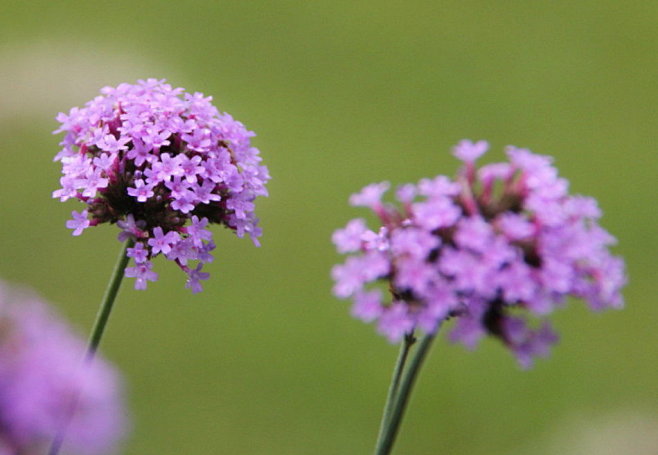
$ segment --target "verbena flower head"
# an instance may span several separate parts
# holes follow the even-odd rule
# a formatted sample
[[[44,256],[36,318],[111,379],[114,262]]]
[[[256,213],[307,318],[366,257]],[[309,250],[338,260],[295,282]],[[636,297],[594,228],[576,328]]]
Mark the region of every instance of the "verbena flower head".
[[[353,298],[353,316],[368,322],[375,321],[379,331],[394,343],[416,328],[432,333],[442,321],[452,317],[457,320],[450,338],[472,348],[485,333],[497,337],[514,352],[522,367],[530,366],[533,357],[545,355],[558,338],[545,317],[571,296],[584,299],[592,310],[624,306],[620,291],[626,281],[623,261],[609,253],[608,248],[616,240],[597,223],[601,213],[594,198],[568,194],[568,181],[559,177],[551,158],[514,147],[507,148],[508,162],[490,164],[477,168],[475,162],[489,148],[486,142],[461,141],[453,152],[464,164],[454,179],[441,176],[402,186],[396,192],[397,206],[382,202],[382,196],[389,188],[388,183],[371,184],[350,198],[351,205],[371,208],[383,225],[377,230],[370,230],[363,219],[354,219],[332,236],[339,253],[352,253],[344,263],[333,268],[334,294],[340,298]]]
[[[187,94],[180,88],[173,88],[162,80],[148,79],[137,83],[102,88],[101,94],[81,108],[73,108],[68,115],[60,113],[56,119],[62,124],[54,133],[65,132],[62,149],[55,157],[64,166],[61,187],[52,194],[62,201],[75,198],[87,205],[82,211],[73,213],[66,226],[79,236],[86,228],[107,222],[116,224],[121,229],[119,240],[135,239],[137,245],[128,252],[135,265],[126,269],[126,276],[134,277],[136,289],[145,289],[148,281],[156,281],[157,275],[152,269],[151,258],[161,255],[175,262],[188,276],[187,285],[194,293],[201,290],[200,282],[209,276],[201,270],[203,264],[212,261],[211,251],[215,248],[208,225],[214,223],[225,225],[239,236],[249,235],[257,246],[261,232],[254,211],[254,198],[267,195],[265,184],[270,178],[266,167],[260,164],[259,151],[249,143],[253,134],[228,114],[219,112],[202,93]]]
[[[99,357],[83,368],[84,342],[72,333],[67,325],[56,317],[39,298],[24,292],[14,291],[0,282],[0,455],[34,455],[43,454],[61,427],[63,421],[70,418],[67,429],[64,450],[71,454],[93,454],[110,453],[124,432],[125,425],[117,373],[109,364]],[[77,405],[71,417],[71,405],[77,394]]]

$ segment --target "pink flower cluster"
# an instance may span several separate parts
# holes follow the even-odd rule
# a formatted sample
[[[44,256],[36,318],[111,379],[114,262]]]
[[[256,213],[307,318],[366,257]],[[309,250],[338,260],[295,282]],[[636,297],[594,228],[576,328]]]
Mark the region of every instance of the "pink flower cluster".
[[[115,223],[122,229],[118,240],[133,239],[137,244],[127,252],[136,265],[126,269],[126,276],[134,277],[136,289],[145,289],[148,281],[156,281],[157,275],[152,269],[151,258],[160,254],[173,261],[188,275],[187,285],[194,293],[201,290],[200,280],[207,279],[209,274],[201,271],[203,264],[212,260],[211,252],[215,247],[207,227],[211,223],[223,224],[241,237],[248,234],[257,246],[261,232],[254,212],[256,196],[267,196],[265,185],[270,178],[267,168],[260,163],[259,151],[249,143],[253,134],[228,114],[219,112],[202,93],[187,94],[180,88],[173,88],[162,80],[148,79],[136,83],[103,88],[101,94],[81,108],[73,108],[68,115],[60,113],[57,118],[61,125],[54,133],[65,132],[62,149],[54,159],[62,162],[61,188],[52,194],[63,202],[74,197],[87,205],[82,212],[73,212],[67,226],[78,236],[87,228],[104,222]]]
[[[383,224],[376,232],[368,229],[363,219],[355,219],[333,234],[333,241],[340,253],[352,253],[344,263],[333,268],[334,292],[339,298],[353,298],[352,315],[367,322],[376,321],[378,330],[394,343],[417,328],[433,333],[442,321],[451,318],[457,319],[450,338],[472,348],[485,333],[497,337],[514,352],[522,367],[531,366],[533,357],[545,355],[558,338],[544,317],[563,304],[569,295],[584,299],[593,310],[623,306],[621,290],[626,280],[623,261],[609,253],[608,248],[616,240],[596,223],[601,213],[594,198],[568,195],[568,182],[559,176],[549,157],[534,154],[525,149],[507,147],[508,161],[476,167],[474,162],[489,149],[485,141],[474,143],[464,140],[454,148],[454,155],[464,163],[455,179],[442,176],[399,187],[396,193],[398,206],[382,203],[382,195],[390,188],[388,183],[371,184],[350,198],[351,205],[370,207]],[[532,324],[523,312],[541,321]]]

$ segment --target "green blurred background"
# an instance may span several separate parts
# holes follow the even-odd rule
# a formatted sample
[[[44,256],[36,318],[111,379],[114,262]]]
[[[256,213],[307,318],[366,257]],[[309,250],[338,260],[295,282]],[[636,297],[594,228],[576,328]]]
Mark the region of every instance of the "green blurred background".
[[[212,277],[203,293],[191,296],[174,264],[156,261],[160,280],[144,292],[134,291],[130,280],[120,296],[101,350],[124,371],[134,430],[124,447],[125,454],[360,454],[371,452],[396,350],[372,329],[348,316],[348,303],[331,297],[330,267],[340,259],[330,243],[331,232],[362,212],[347,205],[348,195],[373,181],[390,180],[396,184],[457,170],[449,149],[462,138],[489,139],[495,151],[489,159],[501,159],[503,146],[513,144],[555,156],[562,175],[570,180],[572,191],[597,197],[604,211],[603,225],[620,239],[615,251],[626,258],[631,281],[626,290],[627,309],[591,315],[579,301],[553,315],[562,340],[550,357],[524,373],[498,343],[488,340],[473,352],[438,341],[416,388],[397,446],[397,454],[658,454],[657,280],[656,137],[658,94],[658,1],[614,1],[265,1],[0,1],[0,278],[35,287],[86,335],[119,250],[115,227],[103,226],[74,239],[63,223],[80,204],[50,199],[60,177],[60,164],[51,162],[61,137],[52,136],[55,114],[86,103],[101,87],[148,77],[165,77],[174,85],[214,96],[216,104],[259,134],[254,140],[272,174],[271,197],[257,201],[264,233],[260,249],[217,228],[217,261],[209,266]]]

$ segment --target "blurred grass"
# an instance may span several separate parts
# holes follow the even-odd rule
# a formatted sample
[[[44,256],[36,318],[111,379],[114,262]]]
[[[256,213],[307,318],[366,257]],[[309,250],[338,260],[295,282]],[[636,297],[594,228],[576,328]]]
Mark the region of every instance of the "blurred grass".
[[[216,103],[259,134],[255,141],[272,173],[271,197],[257,203],[265,234],[261,249],[216,228],[218,248],[211,279],[202,295],[193,296],[183,287],[183,275],[162,260],[155,265],[161,279],[145,293],[123,288],[102,350],[125,371],[135,427],[124,453],[359,454],[371,451],[396,350],[366,326],[348,317],[347,304],[331,297],[329,270],[338,259],[329,240],[332,231],[360,212],[346,205],[348,194],[373,181],[405,182],[457,169],[449,148],[461,138],[489,139],[499,159],[504,145],[513,144],[555,156],[562,175],[571,181],[573,191],[598,197],[605,214],[603,224],[621,241],[615,251],[626,258],[631,281],[625,293],[628,305],[623,311],[591,315],[577,302],[554,316],[563,340],[550,357],[528,372],[519,371],[510,356],[491,340],[472,353],[438,341],[419,383],[396,449],[399,454],[460,453],[505,454],[528,447],[540,454],[549,450],[533,444],[574,414],[603,415],[629,409],[657,411],[657,307],[655,182],[658,163],[656,156],[658,4],[644,1],[522,2],[346,2],[214,2],[208,1],[22,2],[0,1],[0,145],[0,205],[5,215],[0,226],[0,277],[36,287],[86,334],[119,248],[114,228],[91,229],[79,238],[71,237],[63,222],[78,205],[49,199],[60,178],[58,165],[52,162],[59,138],[51,136],[56,112],[87,102],[101,86],[146,77],[167,77],[172,84],[214,96]]]

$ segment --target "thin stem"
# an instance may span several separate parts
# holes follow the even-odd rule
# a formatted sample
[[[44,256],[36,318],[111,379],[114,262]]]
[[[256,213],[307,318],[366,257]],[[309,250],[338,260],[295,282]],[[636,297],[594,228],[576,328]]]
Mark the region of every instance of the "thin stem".
[[[416,341],[416,340],[412,332],[405,336],[403,343],[401,343],[400,349],[391,380],[384,409],[381,420],[379,429],[378,440],[381,438],[385,428],[388,423],[390,416],[397,394],[399,383],[411,348]]]
[[[123,278],[125,269],[129,261],[127,254],[127,249],[134,246],[134,239],[129,239],[124,245],[120,253],[111,278],[102,300],[101,306],[99,307],[89,340],[85,360],[88,362],[92,360],[98,348],[111,312]]]
[[[390,454],[396,437],[413,387],[419,371],[434,339],[437,332],[424,336],[408,367],[401,381],[397,395],[386,426],[382,434],[378,440],[375,451],[375,455],[386,455]]]
[[[125,269],[128,263],[127,249],[134,245],[134,240],[129,239],[122,248],[97,314],[88,343],[82,368],[86,368],[92,361],[98,348],[110,315],[123,278]],[[72,398],[67,411],[64,416],[60,426],[49,450],[48,455],[57,455],[59,452],[64,441],[66,430],[74,413],[79,400],[79,390]]]

